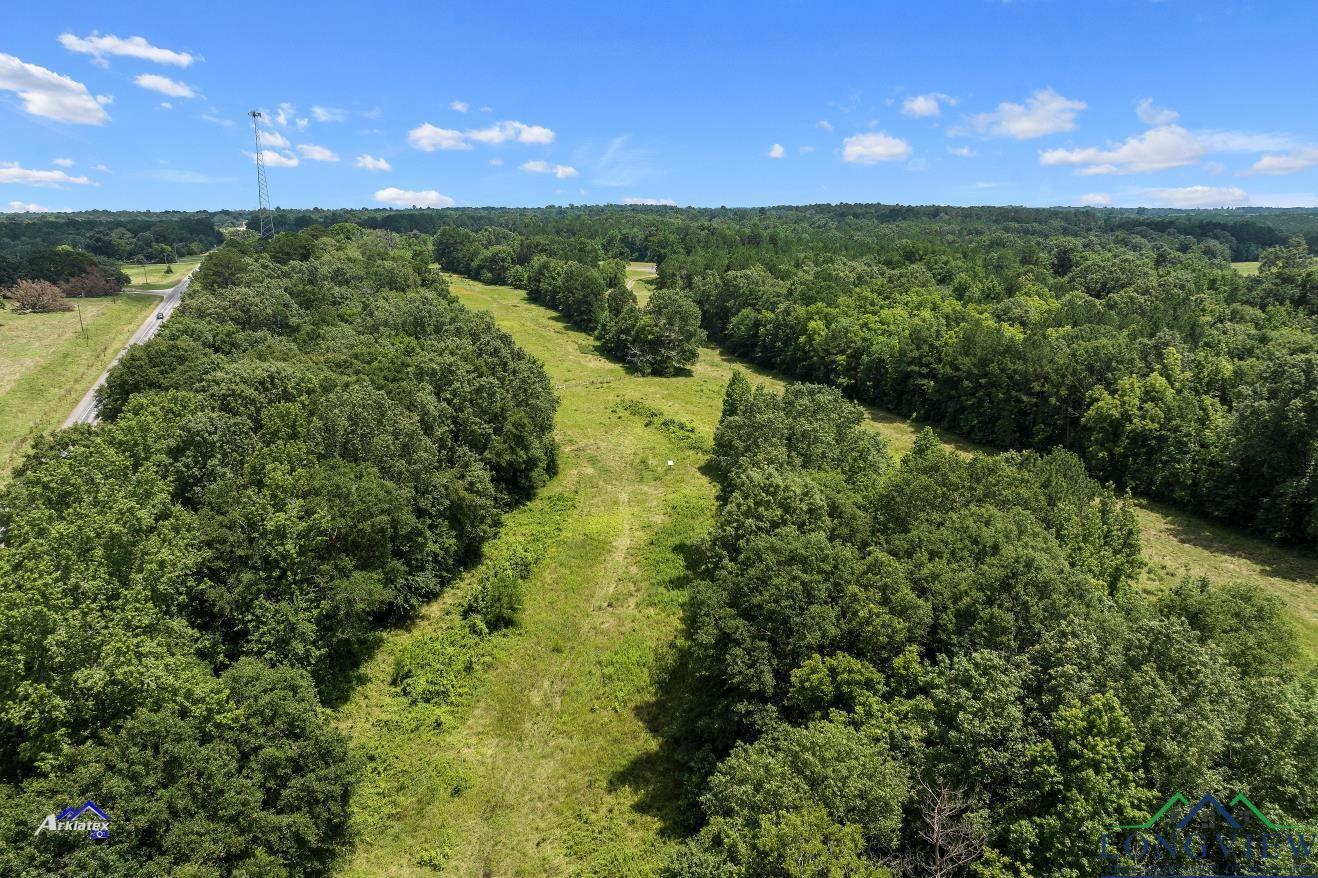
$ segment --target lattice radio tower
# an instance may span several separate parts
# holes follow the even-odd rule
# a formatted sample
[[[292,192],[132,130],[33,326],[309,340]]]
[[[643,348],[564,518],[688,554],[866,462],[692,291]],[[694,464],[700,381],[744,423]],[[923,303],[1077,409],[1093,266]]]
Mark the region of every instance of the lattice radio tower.
[[[274,230],[273,216],[270,209],[267,180],[258,120],[262,117],[262,113],[256,109],[247,114],[252,118],[255,143],[255,161],[257,172],[259,207],[258,215],[261,238],[273,238]]]

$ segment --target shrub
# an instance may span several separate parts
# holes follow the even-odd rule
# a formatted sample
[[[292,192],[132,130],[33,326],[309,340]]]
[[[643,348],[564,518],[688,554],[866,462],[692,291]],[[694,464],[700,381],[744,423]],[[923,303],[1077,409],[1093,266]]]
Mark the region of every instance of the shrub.
[[[59,287],[47,281],[35,280],[21,280],[6,292],[6,296],[14,301],[18,313],[42,313],[72,311],[74,306],[65,300]]]
[[[477,575],[477,584],[464,607],[464,616],[479,619],[489,632],[516,625],[519,617],[523,602],[523,582],[530,574],[532,567],[530,555],[521,546],[511,550],[508,557],[487,562]]]

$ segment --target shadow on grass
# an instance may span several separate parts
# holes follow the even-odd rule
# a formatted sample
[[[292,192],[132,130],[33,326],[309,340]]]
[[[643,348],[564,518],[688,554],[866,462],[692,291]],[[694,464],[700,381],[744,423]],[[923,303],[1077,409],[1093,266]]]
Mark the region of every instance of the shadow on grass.
[[[670,653],[656,671],[655,698],[635,707],[633,714],[661,742],[656,749],[640,754],[610,777],[608,787],[611,793],[627,787],[636,794],[634,810],[659,820],[661,837],[678,840],[692,835],[698,827],[699,804],[696,797],[696,784],[684,746],[682,730],[687,724],[691,710],[689,694],[693,682],[685,652],[679,648]]]
[[[1162,517],[1168,524],[1168,531],[1176,540],[1207,552],[1236,558],[1257,566],[1262,573],[1271,577],[1309,585],[1318,584],[1318,555],[1298,546],[1284,546],[1273,544],[1262,537],[1251,534],[1236,526],[1191,513],[1157,501],[1139,499],[1138,503],[1141,507]]]
[[[908,417],[859,399],[842,389],[843,394],[862,408],[873,425],[890,444],[894,452],[903,453],[912,445],[917,435],[924,429],[931,429],[942,443],[962,453],[995,453],[1001,450],[980,444],[945,429],[922,421],[914,417]],[[708,344],[704,346],[723,366],[745,372],[752,384],[768,381],[773,385],[785,385],[803,383],[816,383],[749,361],[714,344]]]
[[[636,706],[632,714],[661,742],[657,748],[637,756],[609,779],[609,791],[627,788],[636,793],[635,811],[659,819],[661,836],[671,839],[690,837],[699,827],[700,760],[695,757],[693,730],[707,712],[708,705],[694,695],[699,687],[686,647],[680,641],[671,647],[656,664],[653,674],[654,698]],[[683,559],[683,571],[665,584],[669,588],[686,591],[697,577],[704,560],[704,550],[698,542],[682,542],[673,546],[673,552]]]

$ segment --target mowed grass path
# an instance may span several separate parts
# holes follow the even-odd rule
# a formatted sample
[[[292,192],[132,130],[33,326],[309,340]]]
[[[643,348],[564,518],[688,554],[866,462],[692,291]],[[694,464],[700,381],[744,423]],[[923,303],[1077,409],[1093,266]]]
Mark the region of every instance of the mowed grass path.
[[[652,290],[652,285],[656,279],[657,275],[655,262],[629,262],[626,271],[626,278],[628,286],[635,294],[640,305],[645,305]]]
[[[78,313],[18,314],[0,310],[0,479],[5,478],[37,433],[57,428],[160,300],[159,296],[144,294],[122,294],[117,297],[88,298],[80,301],[87,335],[81,335]]]
[[[409,628],[391,632],[363,670],[363,681],[337,716],[368,763],[368,778],[354,801],[358,848],[344,873],[355,878],[401,876],[652,876],[674,839],[664,830],[675,806],[675,774],[654,731],[665,715],[664,698],[652,682],[680,628],[685,550],[701,537],[714,515],[714,488],[699,471],[719,415],[724,388],[733,368],[744,368],[755,381],[779,389],[780,379],[707,348],[689,377],[639,378],[595,353],[592,339],[516,290],[450,277],[454,293],[466,306],[489,312],[518,344],[545,363],[561,401],[557,423],[561,472],[534,500],[508,515],[499,540],[549,534],[543,556],[530,577],[521,626],[484,640],[465,696],[437,713],[412,709],[390,684],[394,657],[410,643],[455,625],[470,576],[429,606]],[[1158,588],[1184,574],[1252,580],[1284,596],[1313,644],[1318,612],[1313,596],[1316,560],[1161,507],[1139,504],[1138,513],[1150,567],[1145,584]],[[899,454],[910,448],[919,427],[892,414],[870,409],[871,422]],[[968,453],[980,450],[943,433],[943,440]]]

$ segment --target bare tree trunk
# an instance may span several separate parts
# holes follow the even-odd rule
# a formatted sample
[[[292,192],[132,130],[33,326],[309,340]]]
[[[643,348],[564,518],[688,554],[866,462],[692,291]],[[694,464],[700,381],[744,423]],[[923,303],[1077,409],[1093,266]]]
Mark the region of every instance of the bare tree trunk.
[[[952,878],[983,855],[985,838],[982,831],[969,814],[974,801],[961,789],[952,789],[940,782],[921,781],[923,827],[918,835],[928,846],[927,858],[923,864],[923,871],[931,878]]]

